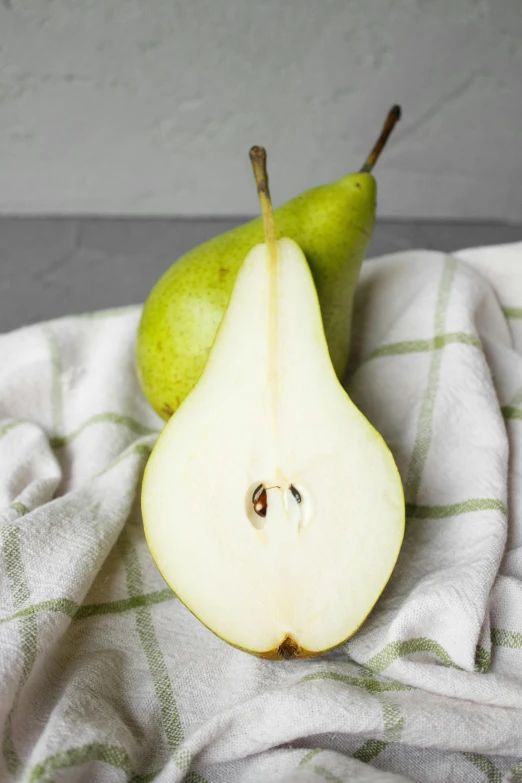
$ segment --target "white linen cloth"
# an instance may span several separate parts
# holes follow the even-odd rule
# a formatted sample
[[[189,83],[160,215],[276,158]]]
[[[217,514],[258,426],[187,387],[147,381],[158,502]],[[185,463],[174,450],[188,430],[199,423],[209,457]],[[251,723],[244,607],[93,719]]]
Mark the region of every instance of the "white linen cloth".
[[[104,781],[222,783],[291,783],[387,781],[520,783],[522,779],[522,243],[443,254],[419,249],[365,262],[357,291],[351,368],[347,387],[357,405],[383,435],[394,453],[405,487],[409,520],[399,561],[386,590],[361,630],[346,644],[319,658],[292,662],[266,662],[232,648],[204,628],[172,594],[157,571],[144,540],[139,508],[140,479],[161,422],[149,408],[138,386],[134,365],[134,345],[140,307],[66,318],[17,330],[0,338],[0,781]]]

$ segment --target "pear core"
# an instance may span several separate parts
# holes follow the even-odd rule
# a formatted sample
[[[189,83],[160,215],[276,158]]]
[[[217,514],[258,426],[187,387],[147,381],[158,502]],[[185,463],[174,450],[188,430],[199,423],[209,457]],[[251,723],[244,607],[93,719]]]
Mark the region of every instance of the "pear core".
[[[401,481],[392,456],[383,439],[356,408],[337,379],[327,347],[316,290],[304,254],[292,239],[278,240],[275,261],[264,244],[252,248],[237,277],[232,296],[200,380],[165,427],[146,466],[141,504],[147,541],[160,572],[179,598],[207,627],[234,646],[268,658],[293,658],[316,655],[349,639],[368,615],[388,580],[398,556],[404,532],[404,499]]]

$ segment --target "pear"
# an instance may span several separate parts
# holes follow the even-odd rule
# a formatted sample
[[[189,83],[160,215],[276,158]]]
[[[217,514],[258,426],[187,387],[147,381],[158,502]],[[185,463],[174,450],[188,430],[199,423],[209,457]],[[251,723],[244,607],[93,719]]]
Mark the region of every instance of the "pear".
[[[142,507],[146,539],[156,564],[169,586],[200,621],[229,644],[268,659],[292,659],[315,656],[342,643],[358,629],[379,597],[395,565],[404,534],[404,497],[399,473],[384,440],[357,409],[338,380],[327,345],[317,293],[307,260],[297,243],[289,238],[276,239],[262,147],[251,151],[264,218],[266,241],[250,250],[239,271],[229,303],[200,379],[164,428],[146,466],[142,492]]]
[[[227,307],[237,275],[248,251],[263,240],[262,220],[254,220],[207,242],[184,255],[160,278],[149,295],[143,309],[137,340],[137,369],[142,388],[149,402],[159,415],[166,419],[174,412],[201,376],[220,323]],[[311,270],[318,294],[329,351],[338,377],[343,379],[348,359],[354,290],[374,225],[376,202],[376,184],[371,172],[387,139],[400,116],[400,107],[394,106],[390,111],[379,138],[361,170],[336,182],[307,191],[275,210],[279,236],[293,238],[303,250]]]

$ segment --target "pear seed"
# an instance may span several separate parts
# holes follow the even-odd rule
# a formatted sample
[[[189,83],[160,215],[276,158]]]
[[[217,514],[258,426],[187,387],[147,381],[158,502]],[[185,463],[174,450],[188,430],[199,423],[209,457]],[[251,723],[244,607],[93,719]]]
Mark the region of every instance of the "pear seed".
[[[301,503],[302,499],[301,495],[297,489],[292,485],[290,485],[289,488],[292,495],[297,503]]]
[[[261,483],[254,491],[252,496],[252,500],[254,511],[261,517],[266,517],[267,509],[267,495],[265,487]]]

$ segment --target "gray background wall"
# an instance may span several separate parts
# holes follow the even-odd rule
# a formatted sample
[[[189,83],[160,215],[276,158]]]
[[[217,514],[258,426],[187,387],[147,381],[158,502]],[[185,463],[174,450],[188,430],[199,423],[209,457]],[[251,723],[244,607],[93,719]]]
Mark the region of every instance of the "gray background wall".
[[[274,200],[278,203],[306,187],[336,178],[361,164],[390,103],[402,102],[405,116],[378,169],[381,216],[522,220],[522,0],[153,0],[2,0],[0,7],[0,214],[84,213],[88,214],[241,215],[258,211],[246,152],[254,142],[268,146]]]

